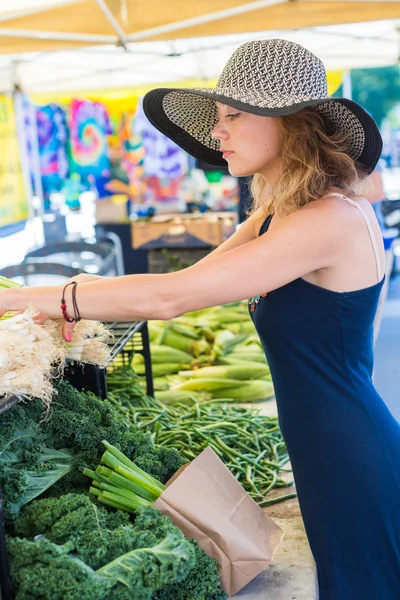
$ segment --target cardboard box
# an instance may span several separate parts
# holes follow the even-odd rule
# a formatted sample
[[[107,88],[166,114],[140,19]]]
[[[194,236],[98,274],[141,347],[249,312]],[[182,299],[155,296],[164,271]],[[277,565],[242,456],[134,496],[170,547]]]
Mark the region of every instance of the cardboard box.
[[[99,199],[96,202],[96,221],[98,224],[119,223],[129,222],[127,205],[128,197],[125,195],[116,195]]]
[[[235,232],[238,221],[237,212],[211,213],[202,214],[162,215],[154,217],[149,221],[133,221],[132,226],[132,248],[137,249],[148,249],[165,248],[218,246]]]

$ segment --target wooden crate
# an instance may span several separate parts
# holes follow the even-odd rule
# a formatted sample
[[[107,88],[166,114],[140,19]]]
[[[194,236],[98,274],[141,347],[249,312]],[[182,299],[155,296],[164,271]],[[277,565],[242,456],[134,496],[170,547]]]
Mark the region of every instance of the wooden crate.
[[[169,248],[167,249],[156,249],[148,251],[148,269],[149,273],[164,273],[173,272],[188,267],[197,262],[209,254],[214,248]]]

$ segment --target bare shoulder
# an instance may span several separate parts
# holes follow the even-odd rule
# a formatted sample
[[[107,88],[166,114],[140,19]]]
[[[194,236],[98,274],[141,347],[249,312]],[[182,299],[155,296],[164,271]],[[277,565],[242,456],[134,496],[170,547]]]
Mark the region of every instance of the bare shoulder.
[[[307,230],[320,231],[323,235],[327,235],[331,232],[340,238],[347,235],[351,230],[354,234],[354,227],[358,222],[363,229],[365,224],[359,210],[355,210],[355,206],[343,198],[332,195],[311,202],[294,213],[293,214],[293,222],[295,221]],[[347,198],[357,204],[367,215],[370,220],[378,226],[373,208],[367,200],[360,196],[351,195]]]
[[[286,216],[282,218],[278,218],[274,217],[273,229],[276,230],[290,229],[294,231],[301,231],[303,236],[311,235],[314,237],[328,237],[330,232],[336,236],[343,230],[343,221],[347,213],[346,206],[343,207],[344,201],[336,197],[326,197],[311,202]]]
[[[374,229],[380,230],[373,207],[367,199],[361,196],[353,194],[345,196],[351,203],[342,198],[335,196],[328,196],[315,202],[317,209],[325,212],[326,215],[335,213],[340,220],[340,226],[345,229],[348,227],[353,228],[358,222],[363,231],[365,225],[364,218],[360,213],[360,209],[366,214]]]

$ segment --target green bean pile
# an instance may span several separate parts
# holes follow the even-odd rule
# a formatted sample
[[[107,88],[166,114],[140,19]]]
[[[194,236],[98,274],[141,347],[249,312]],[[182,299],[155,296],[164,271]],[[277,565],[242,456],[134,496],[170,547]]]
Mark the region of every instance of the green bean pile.
[[[195,459],[206,446],[210,446],[230,470],[234,476],[261,507],[270,505],[297,496],[290,494],[266,500],[266,495],[274,488],[285,487],[292,484],[279,477],[281,472],[291,472],[283,467],[289,461],[277,418],[261,415],[259,410],[229,403],[224,401],[194,402],[190,405],[182,404],[164,405],[159,401],[146,395],[138,383],[138,378],[132,369],[120,369],[112,370],[107,376],[108,397],[117,409],[131,422],[150,433],[155,443],[160,446],[174,447],[188,460]]]

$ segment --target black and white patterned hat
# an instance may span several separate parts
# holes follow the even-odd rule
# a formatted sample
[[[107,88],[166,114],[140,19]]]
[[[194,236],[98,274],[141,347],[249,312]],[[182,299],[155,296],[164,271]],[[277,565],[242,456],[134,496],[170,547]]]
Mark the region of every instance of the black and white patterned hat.
[[[279,39],[246,42],[235,51],[225,66],[215,89],[199,88],[184,89],[178,88],[161,88],[150,91],[145,95],[143,103],[144,112],[152,124],[190,154],[201,160],[214,165],[227,165],[219,149],[219,141],[212,138],[211,132],[219,120],[215,100],[252,114],[266,116],[278,116],[296,113],[304,107],[313,107],[323,115],[330,131],[344,130],[349,133],[350,148],[349,155],[369,174],[374,170],[382,151],[382,140],[378,127],[372,118],[360,105],[346,98],[328,98],[326,73],[322,61],[305,48],[293,42]]]

